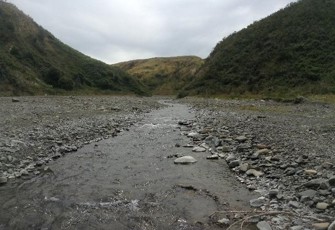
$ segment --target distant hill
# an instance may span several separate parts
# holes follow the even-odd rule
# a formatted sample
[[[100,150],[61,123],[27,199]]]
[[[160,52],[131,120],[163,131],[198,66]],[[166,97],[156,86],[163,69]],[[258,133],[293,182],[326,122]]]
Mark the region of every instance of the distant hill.
[[[175,94],[191,81],[193,77],[197,71],[201,66],[203,64],[203,60],[201,58],[193,56],[183,56],[179,57],[155,58],[140,60],[136,60],[114,64],[131,75],[135,76],[139,79],[150,89],[153,94],[168,95]]]
[[[47,31],[38,25],[29,17],[19,10],[11,4],[0,0],[0,95],[21,95],[26,94],[30,95],[46,93],[54,94],[69,91],[86,92],[106,92],[146,94],[146,88],[135,78],[116,67],[112,67],[102,62],[93,59],[79,52],[64,44]]]
[[[183,93],[202,94],[206,92],[210,94],[231,94],[235,95],[244,94],[281,95],[314,94],[335,93],[335,0],[301,0],[296,3],[292,3],[285,8],[260,21],[256,22],[244,29],[225,38],[216,46],[191,84],[184,88]]]

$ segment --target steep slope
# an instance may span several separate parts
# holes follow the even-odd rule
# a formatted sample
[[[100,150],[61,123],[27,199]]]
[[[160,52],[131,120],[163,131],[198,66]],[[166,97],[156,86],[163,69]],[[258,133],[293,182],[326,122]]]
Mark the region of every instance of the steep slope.
[[[233,34],[219,42],[206,61],[203,67],[192,83],[185,90],[194,94],[200,94],[205,91],[212,94],[251,94],[278,95],[314,94],[335,93],[335,0],[302,0],[294,3],[262,20],[254,23],[241,31]]]
[[[66,91],[75,90],[81,92],[99,92],[103,91],[108,92],[134,92],[138,94],[145,94],[145,88],[137,79],[130,76],[118,68],[113,67],[84,55],[61,42],[50,33],[38,25],[30,18],[20,11],[12,4],[0,0],[0,95],[42,94],[43,93],[63,93]]]
[[[191,81],[193,76],[203,63],[203,61],[201,58],[193,56],[183,56],[179,57],[156,58],[136,60],[114,64],[119,67],[123,70],[141,80],[153,93],[153,94],[168,95],[174,94],[181,89],[187,84]]]

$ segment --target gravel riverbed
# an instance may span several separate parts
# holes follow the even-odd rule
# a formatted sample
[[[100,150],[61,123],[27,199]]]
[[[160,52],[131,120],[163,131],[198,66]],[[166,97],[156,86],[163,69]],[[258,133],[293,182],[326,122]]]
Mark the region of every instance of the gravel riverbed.
[[[251,190],[255,191],[259,194],[259,198],[250,201],[250,206],[256,209],[254,213],[245,213],[245,220],[253,214],[261,229],[286,229],[335,229],[335,114],[334,105],[321,103],[310,102],[305,100],[301,103],[280,103],[272,101],[258,100],[229,100],[201,99],[195,100],[189,99],[184,101],[193,104],[193,108],[197,111],[197,119],[192,127],[193,132],[191,135],[196,145],[204,147],[209,159],[225,160],[237,179]],[[228,219],[233,215],[226,215]]]
[[[67,153],[75,151],[79,148],[86,144],[115,136],[120,132],[124,131],[139,120],[147,113],[162,106],[155,98],[121,97],[100,96],[92,97],[47,97],[26,97],[12,98],[6,97],[0,98],[0,185],[22,177],[26,179],[43,172],[44,167],[41,167],[51,160],[56,159]]]
[[[259,100],[228,100],[188,98],[173,102],[188,104],[195,115],[195,119],[178,121],[180,133],[189,138],[189,143],[170,143],[179,148],[189,148],[195,158],[207,159],[209,161],[222,161],[231,172],[230,176],[257,195],[255,199],[250,200],[248,209],[244,210],[223,209],[213,213],[209,218],[220,227],[226,229],[233,225],[239,230],[243,224],[250,222],[257,224],[257,229],[322,229],[335,230],[335,105],[302,100],[298,104]],[[34,97],[0,98],[0,186],[14,186],[17,182],[28,180],[42,174],[51,172],[48,163],[77,150],[88,144],[119,135],[143,119],[148,112],[163,107],[158,98],[120,97],[103,96],[89,97],[67,97]],[[180,157],[175,152],[171,152],[171,158]],[[193,190],[192,185],[187,185],[187,189]]]

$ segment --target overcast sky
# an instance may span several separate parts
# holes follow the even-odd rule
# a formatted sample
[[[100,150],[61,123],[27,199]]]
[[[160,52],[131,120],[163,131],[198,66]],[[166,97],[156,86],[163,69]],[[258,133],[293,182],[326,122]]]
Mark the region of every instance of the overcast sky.
[[[85,54],[110,64],[135,59],[141,59],[153,57],[195,55],[205,58],[219,41],[233,32],[238,31],[255,21],[265,17],[282,8],[295,0],[7,0],[14,4],[62,41]]]

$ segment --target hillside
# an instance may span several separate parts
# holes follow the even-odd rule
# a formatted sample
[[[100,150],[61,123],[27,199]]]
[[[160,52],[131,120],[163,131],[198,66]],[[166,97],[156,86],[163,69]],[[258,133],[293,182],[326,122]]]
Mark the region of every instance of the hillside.
[[[205,92],[212,94],[225,94],[238,95],[245,94],[280,95],[291,96],[299,94],[314,94],[335,93],[335,0],[301,0],[288,6],[264,19],[254,23],[246,28],[225,38],[216,46],[191,84],[184,88],[184,93],[201,94]]]
[[[137,79],[130,76],[118,68],[113,67],[84,55],[61,42],[50,33],[38,25],[29,17],[19,10],[11,4],[0,0],[0,95],[29,95],[49,93],[51,94],[62,93],[75,90],[76,92],[117,93],[130,93],[145,94],[146,89]]]
[[[201,58],[193,56],[184,56],[180,57],[156,58],[136,60],[114,64],[131,75],[135,76],[143,82],[150,89],[153,94],[168,95],[174,94],[184,87],[187,84],[191,81],[196,72],[204,62]]]

